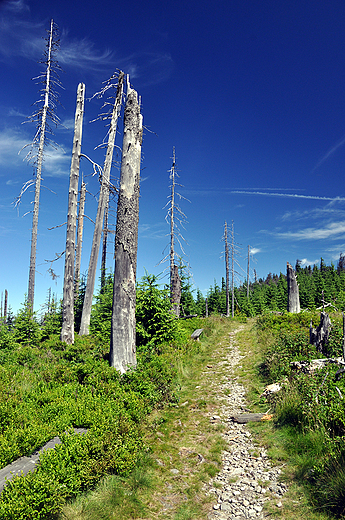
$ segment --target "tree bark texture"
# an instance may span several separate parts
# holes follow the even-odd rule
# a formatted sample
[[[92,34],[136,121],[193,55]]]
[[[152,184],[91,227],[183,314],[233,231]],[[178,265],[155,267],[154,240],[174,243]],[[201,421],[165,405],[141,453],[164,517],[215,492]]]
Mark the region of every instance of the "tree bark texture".
[[[106,263],[107,249],[108,227],[108,221],[109,203],[109,199],[106,204],[104,219],[103,232],[102,250],[101,269],[101,286],[100,290],[102,294],[104,292],[106,273]]]
[[[120,71],[118,79],[117,93],[112,114],[108,138],[107,150],[103,170],[101,186],[96,217],[89,264],[87,282],[83,307],[79,335],[88,335],[90,322],[92,304],[100,245],[103,224],[104,214],[109,196],[110,173],[112,164],[114,146],[117,128],[117,123],[121,108],[124,73]]]
[[[86,189],[86,185],[84,181],[82,181],[81,185],[79,203],[78,221],[77,232],[77,238],[76,255],[75,262],[74,285],[74,289],[75,297],[79,293],[80,276],[81,261],[82,243],[83,235],[84,213],[85,209]]]
[[[139,189],[142,134],[142,119],[136,91],[127,86],[127,97],[124,115],[124,129],[120,181],[120,190],[118,199],[115,244],[115,267],[110,350],[110,365],[122,373],[126,372],[128,368],[136,366],[136,345],[135,341],[136,335],[135,307],[136,303],[136,276],[139,206]]]
[[[180,313],[181,291],[181,282],[178,270],[178,266],[174,264],[171,280],[171,295],[172,311],[174,315],[178,318],[180,317]]]
[[[329,336],[331,329],[331,321],[328,314],[322,311],[320,317],[320,322],[319,326],[315,329],[312,325],[313,325],[311,320],[310,327],[310,344],[315,345],[318,351],[328,357],[327,345],[328,345]]]
[[[295,272],[289,262],[287,262],[287,276],[288,294],[288,298],[287,311],[293,313],[299,313],[300,311],[299,289],[297,281]]]
[[[74,344],[74,273],[75,251],[76,227],[77,217],[78,195],[79,172],[81,148],[83,119],[84,112],[85,84],[79,83],[77,91],[77,100],[75,118],[74,134],[70,175],[66,240],[63,298],[61,340],[69,344]]]

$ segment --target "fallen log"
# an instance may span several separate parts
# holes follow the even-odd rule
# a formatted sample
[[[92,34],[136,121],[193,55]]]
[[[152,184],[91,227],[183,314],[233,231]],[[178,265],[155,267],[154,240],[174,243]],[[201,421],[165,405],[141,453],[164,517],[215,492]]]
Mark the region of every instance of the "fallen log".
[[[342,357],[337,358],[329,358],[315,359],[303,361],[298,361],[290,362],[291,369],[295,370],[299,370],[307,374],[312,374],[315,370],[319,370],[331,364],[335,364],[345,368],[345,363]]]
[[[272,418],[272,416],[268,416],[267,414],[261,413],[249,413],[245,414],[241,414],[230,417],[230,419],[234,422],[241,424],[245,424],[249,422],[257,422]]]

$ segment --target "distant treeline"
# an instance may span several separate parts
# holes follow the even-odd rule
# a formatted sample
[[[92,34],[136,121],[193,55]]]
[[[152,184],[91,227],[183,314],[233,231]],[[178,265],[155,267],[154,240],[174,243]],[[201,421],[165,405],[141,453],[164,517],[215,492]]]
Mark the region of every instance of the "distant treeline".
[[[341,254],[337,265],[326,265],[322,257],[319,265],[302,267],[300,259],[296,261],[295,269],[299,286],[300,302],[302,309],[313,309],[322,306],[322,293],[325,303],[333,305],[336,309],[341,311],[345,310],[345,255]],[[269,273],[265,279],[261,278],[249,284],[249,297],[247,297],[247,281],[234,289],[234,302],[235,314],[243,314],[247,316],[256,316],[267,310],[283,312],[287,309],[287,285],[286,274],[275,274]],[[181,301],[185,314],[194,314],[205,315],[206,309],[206,299],[199,290],[196,291],[195,298],[191,290],[191,286],[184,282]],[[220,285],[215,281],[208,291],[207,296],[208,314],[226,314],[226,286],[224,277]],[[231,301],[231,289],[230,291],[230,303]]]

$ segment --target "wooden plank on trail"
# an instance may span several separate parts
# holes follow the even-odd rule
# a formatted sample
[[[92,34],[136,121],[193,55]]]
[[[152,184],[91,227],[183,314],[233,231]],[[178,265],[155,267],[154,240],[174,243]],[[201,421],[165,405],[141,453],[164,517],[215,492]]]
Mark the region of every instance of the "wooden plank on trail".
[[[237,423],[244,424],[250,422],[256,422],[261,421],[265,414],[261,413],[249,413],[245,414],[241,414],[234,416],[231,417],[232,420]]]

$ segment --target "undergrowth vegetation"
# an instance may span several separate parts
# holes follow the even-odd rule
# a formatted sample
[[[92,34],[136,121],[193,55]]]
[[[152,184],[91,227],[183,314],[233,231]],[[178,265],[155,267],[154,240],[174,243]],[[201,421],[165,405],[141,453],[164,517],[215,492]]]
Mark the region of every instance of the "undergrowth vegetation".
[[[23,306],[12,328],[2,323],[0,327],[0,466],[3,467],[22,456],[31,454],[54,436],[59,435],[62,442],[53,450],[45,451],[40,457],[40,463],[35,473],[13,478],[6,486],[0,497],[0,520],[55,519],[68,499],[94,487],[104,475],[111,474],[121,478],[132,474],[143,451],[143,429],[148,415],[157,407],[176,404],[178,397],[177,369],[180,360],[200,347],[190,339],[191,330],[203,326],[201,319],[182,323],[172,318],[166,293],[158,288],[155,278],[148,276],[138,288],[138,333],[140,337],[137,368],[121,375],[108,364],[110,317],[109,308],[111,299],[110,280],[106,289],[98,298],[93,311],[92,335],[88,337],[76,336],[75,344],[70,346],[60,341],[57,332],[60,325],[56,313],[48,317],[40,324],[28,306]],[[74,427],[88,430],[79,436],[74,433]]]
[[[270,403],[275,413],[275,428],[279,430],[284,439],[285,450],[295,466],[295,477],[304,484],[315,509],[339,517],[345,517],[345,379],[335,375],[340,366],[330,363],[320,369],[305,373],[301,370],[293,370],[289,363],[296,361],[305,361],[322,357],[315,347],[309,344],[309,326],[311,318],[315,324],[319,322],[319,315],[315,312],[309,313],[276,315],[268,313],[257,319],[257,335],[259,344],[264,346],[263,357],[259,367],[260,375],[266,383],[281,383],[283,390],[271,397]],[[327,348],[329,357],[342,357],[342,316],[338,313],[331,314],[332,327]]]

